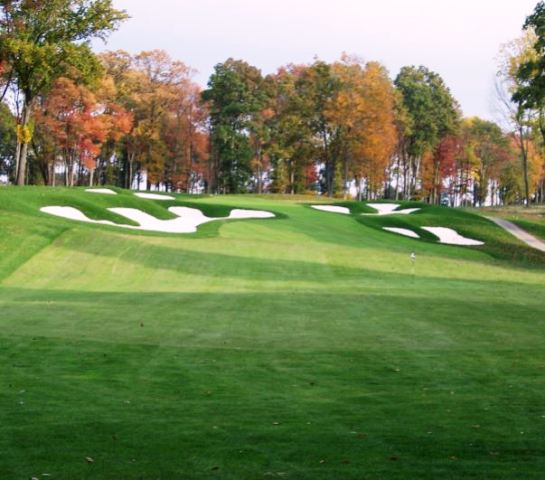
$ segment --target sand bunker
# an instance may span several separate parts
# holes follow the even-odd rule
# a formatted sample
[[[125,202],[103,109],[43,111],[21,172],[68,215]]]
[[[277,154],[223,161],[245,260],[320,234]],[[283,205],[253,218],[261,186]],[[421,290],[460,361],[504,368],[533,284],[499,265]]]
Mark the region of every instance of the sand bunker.
[[[264,211],[245,210],[239,209],[233,209],[227,219],[244,219],[275,218],[274,214],[270,212]]]
[[[411,214],[422,209],[418,208],[407,209],[399,210],[395,210],[401,205],[390,203],[368,203],[367,205],[372,208],[379,212],[375,214],[362,214],[365,215],[396,215],[401,214],[406,215]]]
[[[383,227],[384,230],[394,233],[413,238],[419,239],[420,237],[417,233],[411,230],[402,228],[387,227]]]
[[[94,189],[86,189],[86,192],[90,193],[105,194],[112,195],[116,195],[118,194],[114,191],[110,189],[102,188],[96,188]]]
[[[334,213],[344,214],[348,215],[351,213],[349,209],[345,207],[328,205],[312,205],[311,208],[322,211]]]
[[[455,230],[449,228],[439,227],[421,227],[425,230],[439,238],[440,243],[445,244],[453,245],[474,246],[479,246],[484,245],[484,242],[464,237],[456,232]]]
[[[140,198],[154,200],[162,200],[166,201],[175,200],[175,197],[174,197],[167,195],[148,193],[147,193],[138,192],[134,195]]]
[[[452,229],[443,227],[421,227],[422,229],[427,231],[439,238],[439,242],[443,244],[469,246],[480,246],[485,244],[482,242],[464,237]],[[421,237],[415,232],[409,229],[388,227],[383,227],[384,230],[417,239]]]
[[[177,218],[166,220],[161,220],[140,210],[131,208],[110,208],[109,211],[129,219],[139,224],[138,226],[120,224],[116,224],[110,221],[104,220],[99,221],[91,219],[78,209],[71,207],[62,207],[55,206],[51,207],[45,207],[40,210],[48,214],[68,219],[91,223],[101,224],[136,230],[170,233],[192,233],[196,232],[199,225],[219,220],[240,219],[252,219],[275,218],[274,214],[270,212],[234,209],[228,217],[221,218],[207,217],[200,210],[186,207],[172,207],[168,210],[178,217]]]

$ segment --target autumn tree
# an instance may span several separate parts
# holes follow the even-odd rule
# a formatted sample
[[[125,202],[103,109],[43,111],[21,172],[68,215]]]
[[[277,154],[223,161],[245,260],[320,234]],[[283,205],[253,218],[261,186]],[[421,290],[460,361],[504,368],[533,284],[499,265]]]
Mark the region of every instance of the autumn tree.
[[[395,100],[394,87],[386,69],[380,64],[376,62],[368,62],[364,68],[361,87],[362,91],[362,97],[361,108],[363,116],[353,129],[354,141],[355,164],[354,169],[367,179],[367,196],[376,197],[383,188],[387,178],[386,172],[396,148],[397,132],[395,120]]]
[[[168,149],[168,156],[165,166],[165,182],[171,189],[192,192],[200,181],[206,177],[206,163],[208,156],[208,140],[206,131],[207,111],[200,101],[200,87],[191,81],[189,75],[183,77],[182,81],[171,87],[173,96],[168,104],[164,124],[164,130],[162,134]]]
[[[131,130],[106,143],[109,151],[101,153],[101,163],[105,166],[100,172],[101,182],[116,181],[115,176],[109,167],[113,165],[112,158],[117,160],[117,181],[127,188],[131,187],[134,178],[146,174],[149,186],[153,184],[162,184],[168,189],[190,191],[206,176],[206,160],[208,156],[208,144],[206,130],[207,113],[200,101],[200,89],[192,80],[194,71],[183,63],[172,59],[167,53],[161,50],[152,50],[133,56],[123,51],[102,53],[100,57],[106,71],[116,88],[115,103],[131,116],[132,126]]]
[[[32,114],[36,101],[39,96],[47,93],[58,78],[68,75],[74,69],[84,77],[93,76],[99,69],[99,64],[90,48],[89,41],[94,38],[104,38],[126,18],[126,13],[113,8],[111,0],[49,0],[45,1],[3,0],[0,4],[0,61],[9,65],[9,83],[14,82],[22,98],[22,111],[18,133],[17,183],[22,186],[25,182],[28,146],[32,138]]]
[[[517,143],[522,164],[522,172],[524,184],[524,202],[526,206],[530,206],[529,149],[535,127],[540,125],[545,133],[545,105],[540,106],[535,95],[534,89],[526,90],[528,81],[521,77],[521,72],[526,72],[524,65],[533,65],[537,60],[538,54],[534,47],[536,43],[536,37],[533,30],[529,29],[519,38],[503,46],[500,53],[500,62],[496,87],[497,98],[506,122],[515,133],[514,138]]]
[[[334,96],[327,105],[326,118],[330,125],[329,131],[336,133],[332,136],[330,156],[337,167],[334,173],[337,181],[342,180],[346,197],[349,181],[354,177],[358,190],[358,195],[360,199],[363,191],[363,183],[366,176],[364,161],[365,155],[361,150],[363,146],[363,137],[365,129],[370,129],[368,119],[372,115],[371,111],[367,112],[368,93],[365,87],[365,64],[361,59],[343,54],[342,59],[331,66],[332,73],[337,82],[337,88]],[[366,147],[371,147],[370,142]]]
[[[507,70],[504,66],[503,71],[510,77],[512,100],[520,112],[519,116],[524,120],[523,113],[535,112],[536,129],[541,137],[540,143],[545,144],[545,82],[544,78],[545,72],[545,3],[541,0],[536,6],[533,13],[527,18],[523,27],[526,33],[522,38],[511,44],[511,64]],[[529,205],[531,184],[530,178],[529,151],[525,146],[529,146],[528,142],[524,140],[524,129],[519,129],[519,140],[523,163],[524,178],[525,182],[526,204]],[[539,195],[542,200],[545,189],[545,185],[541,183]]]
[[[53,138],[58,150],[57,154],[62,157],[65,167],[65,185],[72,186],[76,183],[76,175],[84,169],[90,174],[90,183],[92,183],[92,174],[94,170],[96,158],[99,154],[103,144],[112,130],[112,118],[103,112],[102,106],[98,103],[96,95],[86,87],[66,78],[59,78],[54,84],[49,94],[42,105],[36,109],[35,114],[38,126]]]

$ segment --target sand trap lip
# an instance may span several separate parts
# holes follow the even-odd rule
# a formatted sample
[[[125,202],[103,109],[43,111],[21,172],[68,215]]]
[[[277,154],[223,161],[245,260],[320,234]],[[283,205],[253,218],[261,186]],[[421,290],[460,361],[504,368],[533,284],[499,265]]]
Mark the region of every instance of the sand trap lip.
[[[91,219],[82,212],[74,207],[60,206],[51,206],[49,207],[44,207],[40,209],[41,212],[60,217],[64,218],[83,222],[110,225],[116,225],[112,221],[102,220],[99,221]],[[125,226],[129,228],[134,228],[131,226]]]
[[[158,200],[162,200],[167,201],[176,200],[176,198],[169,195],[156,194],[150,193],[136,192],[134,195],[138,197],[143,199]]]
[[[93,189],[86,189],[85,191],[89,193],[105,194],[110,195],[116,195],[118,194],[114,191],[110,189],[102,188],[95,188]]]
[[[439,238],[439,242],[443,244],[455,245],[470,246],[480,246],[484,245],[484,242],[464,237],[454,230],[449,228],[441,227],[421,227],[422,229],[427,231]]]
[[[412,238],[419,239],[420,237],[417,233],[411,230],[403,228],[385,227],[383,227],[383,230],[401,235]]]
[[[400,204],[388,203],[369,203],[366,205],[378,211],[378,213],[370,213],[372,214],[366,213],[361,215],[370,215],[368,216],[377,215],[383,216],[386,215],[396,215],[400,214],[405,215],[411,214],[422,209],[418,208],[415,208],[399,210],[395,210],[400,206]]]
[[[329,205],[311,205],[311,208],[321,211],[325,211],[326,212],[343,214],[348,215],[351,213],[349,209],[345,207]]]
[[[200,210],[187,207],[173,207],[169,208],[170,212],[177,216],[177,218],[166,220],[159,219],[140,210],[131,208],[109,208],[108,210],[118,215],[123,216],[139,224],[138,226],[118,224],[105,220],[92,220],[79,210],[73,207],[52,206],[39,209],[45,213],[59,217],[83,222],[108,225],[127,229],[167,233],[195,233],[199,225],[219,220],[242,219],[253,219],[276,218],[272,212],[235,209],[233,209],[228,217],[219,218],[207,217]]]

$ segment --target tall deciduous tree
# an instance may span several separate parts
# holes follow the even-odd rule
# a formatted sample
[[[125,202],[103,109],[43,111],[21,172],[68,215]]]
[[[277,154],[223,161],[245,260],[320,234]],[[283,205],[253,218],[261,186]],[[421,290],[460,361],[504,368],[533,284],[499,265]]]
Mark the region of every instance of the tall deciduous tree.
[[[534,13],[527,17],[523,27],[527,34],[518,41],[520,53],[517,64],[514,67],[513,75],[516,79],[517,83],[516,87],[512,93],[513,99],[517,104],[521,104],[525,108],[535,108],[539,109],[545,105],[545,2],[541,1],[536,5]]]
[[[266,93],[263,87],[264,80],[259,70],[245,62],[239,60],[229,59],[225,62],[217,65],[208,83],[208,89],[202,93],[202,97],[209,107],[211,132],[211,143],[215,174],[213,189],[225,193],[238,193],[246,190],[252,174],[251,160],[255,156],[250,140],[250,132],[255,125],[255,120],[262,112],[267,103]]]
[[[313,132],[319,149],[317,152],[319,161],[323,166],[323,190],[330,196],[335,194],[339,184],[336,180],[340,176],[339,165],[341,143],[338,139],[342,133],[342,127],[334,121],[331,110],[341,86],[339,79],[333,73],[332,66],[323,61],[317,60],[309,67],[302,71],[295,84],[297,104],[296,108],[309,129]]]
[[[15,153],[15,119],[8,107],[4,104],[0,102],[0,174],[10,175],[12,172]]]
[[[72,187],[75,183],[77,173],[84,168],[90,173],[90,183],[92,183],[92,174],[94,170],[96,158],[99,154],[102,146],[114,128],[112,117],[104,113],[104,108],[97,100],[97,96],[86,87],[66,78],[60,78],[55,83],[44,103],[35,113],[38,127],[51,137],[58,150],[52,160],[58,155],[62,157],[65,165],[65,184]]]
[[[529,80],[524,78],[528,72],[527,65],[535,65],[538,58],[538,54],[534,47],[536,43],[536,37],[533,30],[529,29],[523,36],[503,46],[500,55],[500,65],[498,73],[497,94],[504,114],[510,127],[516,132],[514,137],[518,145],[522,163],[525,205],[529,207],[530,203],[530,193],[529,150],[534,127],[542,124],[541,130],[545,136],[545,105],[540,105],[538,89],[528,85]]]
[[[273,115],[267,120],[269,140],[266,146],[266,150],[271,162],[272,172],[272,181],[271,188],[273,192],[296,194],[303,193],[315,183],[317,179],[315,173],[315,159],[317,147],[313,130],[302,114],[302,107],[305,98],[300,98],[301,91],[295,88],[299,78],[308,67],[303,65],[289,65],[279,69],[277,73],[268,77],[266,81],[270,84],[271,97],[270,108]]]
[[[93,38],[104,38],[127,17],[123,11],[113,9],[111,0],[42,0],[38,1],[18,0],[1,0],[0,5],[0,61],[7,63],[10,70],[9,82],[14,82],[22,96],[22,114],[18,131],[17,183],[22,186],[25,182],[28,146],[32,137],[31,121],[34,104],[38,96],[46,93],[57,79],[70,73],[74,68],[84,77],[93,76],[99,69],[99,64],[91,50],[88,41]]]
[[[434,151],[444,137],[455,132],[460,120],[459,106],[440,76],[425,67],[403,67],[395,81],[395,83],[401,94],[413,128],[406,139],[407,144],[406,149],[410,160],[411,180],[410,178],[409,196],[413,195],[418,187],[418,178],[421,172],[421,162],[424,155]]]

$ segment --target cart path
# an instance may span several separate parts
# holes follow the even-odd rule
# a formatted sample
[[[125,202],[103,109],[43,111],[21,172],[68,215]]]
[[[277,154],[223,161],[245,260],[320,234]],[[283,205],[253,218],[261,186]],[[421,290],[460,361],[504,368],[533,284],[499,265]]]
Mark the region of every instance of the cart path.
[[[487,218],[495,223],[531,247],[540,251],[545,252],[545,242],[538,239],[513,223],[509,221],[495,217],[485,217]]]

